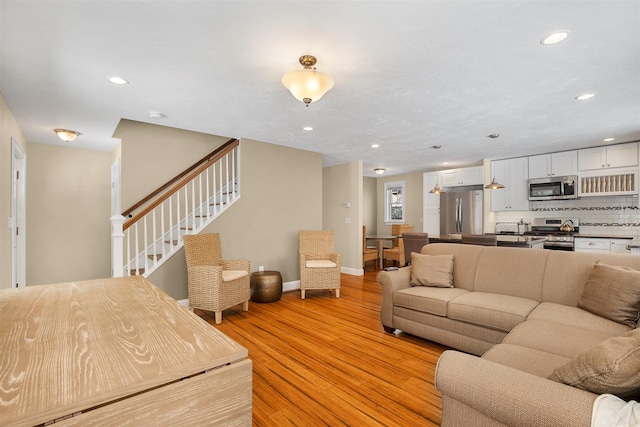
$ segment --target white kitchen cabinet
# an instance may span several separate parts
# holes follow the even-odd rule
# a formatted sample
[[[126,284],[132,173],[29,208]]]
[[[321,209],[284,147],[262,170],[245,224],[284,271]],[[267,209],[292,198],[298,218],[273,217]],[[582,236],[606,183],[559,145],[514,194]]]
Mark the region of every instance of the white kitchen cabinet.
[[[529,177],[528,168],[528,157],[517,158],[493,161],[491,165],[492,172],[491,177],[496,179],[499,183],[504,185],[505,189],[489,190],[491,193],[491,205],[492,211],[501,211],[516,210],[520,211],[529,209],[528,190],[528,181]]]
[[[634,166],[638,165],[638,143],[629,143],[578,150],[578,168],[580,171],[610,168]]]
[[[615,239],[609,238],[587,237],[576,237],[574,240],[574,248],[576,252],[607,253],[631,253],[627,248],[632,239]]]
[[[437,184],[442,187],[440,172],[429,172],[423,174],[423,232],[432,235],[440,235],[440,195],[429,193],[430,190]]]
[[[479,185],[483,184],[483,166],[466,168],[454,169],[441,171],[441,179],[442,177],[441,187],[450,187],[474,185]]]
[[[632,252],[631,251],[628,247],[632,239],[611,239],[610,252],[611,253],[624,253],[629,254]]]
[[[552,176],[559,176],[576,175],[578,170],[577,164],[578,152],[574,150],[573,151],[559,152],[528,157],[529,174],[529,178],[544,178]]]

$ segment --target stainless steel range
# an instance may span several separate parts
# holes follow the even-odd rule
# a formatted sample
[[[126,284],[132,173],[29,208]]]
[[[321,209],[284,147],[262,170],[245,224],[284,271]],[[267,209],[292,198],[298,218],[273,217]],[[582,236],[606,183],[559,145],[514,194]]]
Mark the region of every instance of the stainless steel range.
[[[551,219],[545,218],[534,218],[531,223],[531,230],[525,233],[525,235],[538,236],[543,236],[548,239],[544,242],[544,249],[574,251],[574,236],[579,232],[579,223],[578,218],[555,218]]]

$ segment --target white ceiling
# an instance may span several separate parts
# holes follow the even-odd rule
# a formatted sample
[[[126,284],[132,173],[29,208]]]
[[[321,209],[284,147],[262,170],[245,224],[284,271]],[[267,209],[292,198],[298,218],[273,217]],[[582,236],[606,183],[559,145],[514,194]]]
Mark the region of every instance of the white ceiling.
[[[374,167],[386,167],[388,175],[441,168],[478,163],[484,158],[502,158],[599,145],[609,136],[621,142],[640,140],[640,0],[564,1],[310,1],[116,1],[0,0],[0,90],[29,142],[61,145],[51,130],[59,127],[73,129],[83,134],[69,146],[111,151],[117,142],[111,135],[122,118],[236,138],[249,138],[323,153],[325,167],[362,159],[366,175],[372,176]],[[298,56],[311,53],[318,58],[317,68],[335,78],[335,87],[307,109],[279,83],[284,72],[299,68]],[[572,31],[568,39],[554,46],[542,46],[539,39],[558,28]],[[117,87],[106,80],[111,74],[127,78],[131,84]],[[573,98],[584,92],[596,92],[596,98],[580,102]],[[161,112],[167,117],[155,121],[148,116],[151,111]],[[492,132],[501,134],[497,140],[486,137]],[[301,130],[306,125],[315,127],[311,133]]]

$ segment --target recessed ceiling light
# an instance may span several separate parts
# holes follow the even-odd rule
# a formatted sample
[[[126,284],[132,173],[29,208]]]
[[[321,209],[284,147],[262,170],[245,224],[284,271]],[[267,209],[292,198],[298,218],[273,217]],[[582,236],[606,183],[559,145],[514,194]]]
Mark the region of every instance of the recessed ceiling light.
[[[603,139],[603,142],[610,142],[615,140],[615,138],[607,138]]]
[[[500,135],[496,133],[488,135],[489,138],[494,139],[498,138]]]
[[[443,162],[442,165],[447,165],[450,163],[448,162]]]
[[[125,85],[129,83],[129,81],[121,77],[117,76],[109,76],[108,79],[111,82],[118,85]]]
[[[166,117],[163,113],[157,112],[152,112],[154,111],[150,112],[149,113],[149,117],[152,119],[161,119],[165,117]]]
[[[585,93],[581,95],[575,97],[576,100],[585,100],[593,98],[596,94],[594,93]]]
[[[443,147],[440,145],[433,145],[432,148],[435,149],[439,149]]]
[[[371,148],[378,148],[381,146],[378,144],[373,144],[372,143]]]
[[[310,126],[307,126],[303,127],[303,130],[306,131],[312,131],[313,129],[314,128]]]
[[[540,43],[544,45],[551,45],[559,43],[567,38],[570,33],[568,30],[561,30],[550,33],[546,36],[540,40]]]

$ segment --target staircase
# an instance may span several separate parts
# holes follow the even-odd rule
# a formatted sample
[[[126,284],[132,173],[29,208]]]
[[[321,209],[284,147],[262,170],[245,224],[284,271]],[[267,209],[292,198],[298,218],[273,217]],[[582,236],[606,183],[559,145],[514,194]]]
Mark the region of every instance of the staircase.
[[[183,236],[187,234],[197,234],[210,224],[240,198],[240,146],[238,140],[233,139],[228,142],[120,215],[111,217],[112,261],[112,277],[120,277],[130,275],[140,275],[147,277],[183,247]]]

